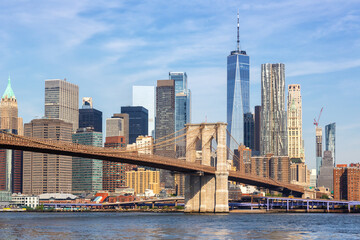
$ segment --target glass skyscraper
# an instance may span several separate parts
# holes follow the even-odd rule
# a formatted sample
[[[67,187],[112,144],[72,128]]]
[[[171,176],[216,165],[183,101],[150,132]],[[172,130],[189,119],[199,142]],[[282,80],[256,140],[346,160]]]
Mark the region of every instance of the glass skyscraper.
[[[332,123],[325,126],[325,151],[331,151],[331,154],[333,159],[334,165],[336,164],[336,160],[335,141],[335,137],[336,123]]]
[[[136,143],[136,138],[139,136],[146,136],[148,133],[148,110],[145,108],[141,106],[123,106],[125,107],[121,107],[121,113],[127,113],[129,116],[129,144]]]
[[[237,149],[237,145],[235,141],[239,144],[244,142],[244,114],[250,112],[250,100],[249,93],[250,95],[249,72],[250,62],[249,57],[246,53],[246,51],[240,50],[239,39],[239,15],[238,17],[238,33],[237,50],[231,52],[227,59],[227,128],[233,139],[228,134],[227,139],[227,144],[232,152],[235,149]]]

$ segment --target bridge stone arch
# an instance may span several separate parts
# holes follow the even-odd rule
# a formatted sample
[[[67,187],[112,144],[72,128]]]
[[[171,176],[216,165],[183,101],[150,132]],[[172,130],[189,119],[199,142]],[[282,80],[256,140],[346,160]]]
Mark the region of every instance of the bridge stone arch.
[[[198,162],[198,163],[206,166],[210,166],[214,165],[216,169],[215,175],[205,175],[201,173],[190,175],[190,174],[185,177],[185,212],[191,213],[192,212],[213,212],[220,213],[229,211],[228,202],[228,177],[229,173],[227,168],[226,153],[226,123],[202,123],[200,124],[186,124],[186,130],[187,134],[186,141],[186,161],[191,162]],[[215,140],[217,145],[215,161],[211,161],[212,157],[212,141]],[[196,143],[201,139],[201,158],[197,160]]]

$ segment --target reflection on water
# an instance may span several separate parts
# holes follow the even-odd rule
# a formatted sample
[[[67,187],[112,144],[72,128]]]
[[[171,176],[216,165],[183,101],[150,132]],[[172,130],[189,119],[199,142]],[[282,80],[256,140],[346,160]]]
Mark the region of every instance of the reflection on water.
[[[64,213],[0,213],[0,239],[119,239],[236,239],[312,239],[316,238],[351,239],[360,238],[358,227],[360,223],[360,215],[356,214],[243,214],[213,215],[188,215],[179,213]]]

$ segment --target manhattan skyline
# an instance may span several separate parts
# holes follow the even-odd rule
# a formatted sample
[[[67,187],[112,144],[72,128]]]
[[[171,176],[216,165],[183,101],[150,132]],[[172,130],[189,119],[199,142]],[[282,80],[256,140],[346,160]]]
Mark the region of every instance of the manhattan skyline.
[[[250,4],[235,1],[224,4],[220,1],[197,3],[169,3],[162,1],[147,3],[90,2],[84,1],[58,1],[50,3],[44,1],[24,2],[20,5],[4,0],[0,5],[2,20],[0,24],[0,50],[3,57],[0,61],[0,88],[5,90],[9,72],[12,80],[12,86],[18,99],[19,115],[27,123],[44,115],[44,91],[46,79],[66,79],[79,86],[79,97],[93,97],[94,108],[103,111],[103,119],[109,118],[118,111],[120,106],[130,106],[132,102],[131,90],[133,85],[156,85],[156,80],[166,79],[169,71],[182,71],[188,74],[188,88],[192,90],[192,123],[207,122],[226,121],[226,58],[230,50],[236,49],[236,16],[238,8],[240,13],[240,33],[241,47],[251,56],[250,81],[250,110],[254,112],[254,106],[261,103],[261,63],[285,63],[285,87],[290,84],[301,84],[303,105],[303,136],[305,143],[306,162],[310,168],[315,168],[315,127],[312,123],[323,105],[325,107],[319,124],[324,130],[326,125],[336,121],[336,153],[337,163],[348,163],[356,161],[360,151],[357,147],[360,142],[360,113],[358,105],[360,85],[357,78],[360,71],[359,44],[360,20],[357,1],[321,1],[314,3],[310,1],[276,1],[271,2],[255,1]]]

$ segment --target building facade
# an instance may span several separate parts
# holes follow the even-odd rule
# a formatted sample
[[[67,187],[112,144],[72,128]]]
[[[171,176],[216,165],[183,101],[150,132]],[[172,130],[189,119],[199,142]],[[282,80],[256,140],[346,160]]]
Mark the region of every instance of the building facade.
[[[333,174],[334,178],[333,180],[334,192],[334,199],[337,200],[360,201],[360,169],[359,167],[355,167],[337,166],[334,170]]]
[[[172,135],[175,131],[175,80],[158,80],[156,90],[156,113],[155,136],[155,142],[160,141],[160,142],[168,140],[174,136]],[[176,155],[176,144],[172,145],[166,145],[162,147],[156,148],[154,154],[174,158]],[[174,178],[169,171],[165,170],[160,170],[160,179],[161,183],[164,187],[173,188],[174,186]]]
[[[336,163],[336,153],[335,144],[336,136],[335,138],[336,128],[336,123],[332,123],[325,126],[325,150],[327,151],[331,151],[332,157],[334,161],[334,167]]]
[[[255,106],[254,119],[254,148],[252,152],[252,154],[256,156],[260,155],[260,150],[261,126],[261,106]]]
[[[254,126],[255,128],[254,116],[253,114],[249,112],[244,114],[244,145],[250,148],[250,149],[254,149],[255,141],[255,131]]]
[[[240,145],[237,150],[234,151],[235,155],[233,158],[233,164],[231,164],[235,167],[236,171],[239,171],[243,173],[247,173],[250,174],[251,172],[250,168],[251,166],[251,162],[252,150],[244,145]]]
[[[317,126],[316,129],[316,162],[316,167],[317,175],[319,175],[320,168],[322,164],[322,150],[322,128]]]
[[[271,153],[277,156],[288,156],[287,129],[287,120],[285,108],[285,65],[281,63],[273,64],[266,63],[261,65],[261,103],[262,101],[261,110],[261,141],[260,145],[261,149],[261,155]]]
[[[103,162],[98,160],[78,157],[73,157],[72,162],[72,193],[87,193],[94,192],[102,190],[103,177]],[[72,142],[84,145],[96,146],[97,147],[102,147],[102,133],[93,131],[93,129],[89,127],[90,128],[79,128],[77,132],[72,135]]]
[[[240,49],[239,34],[239,16],[238,14],[237,33],[238,38],[237,41],[237,49],[231,52],[227,59],[227,124],[227,129],[230,134],[227,138],[227,145],[230,149],[230,151],[234,151],[238,147],[236,143],[244,143],[244,114],[250,112],[250,61],[249,57],[246,53],[246,51]]]
[[[72,156],[65,156],[50,154],[45,154],[33,152],[24,152],[23,169],[23,193],[28,194],[33,194],[37,195],[45,193],[70,193],[72,190]],[[25,136],[46,139],[71,142],[72,124],[59,119],[35,119],[24,125],[24,132]]]
[[[88,97],[84,98],[83,99],[83,104],[81,109],[79,109],[79,128],[86,128],[91,127],[96,132],[102,132],[102,112],[98,110],[93,108],[92,98]]]
[[[132,105],[135,106],[142,106],[148,110],[148,133],[144,135],[146,135],[155,137],[155,87],[153,86],[133,86],[132,90],[133,92],[133,96]]]
[[[309,172],[305,163],[299,158],[294,158],[290,159],[290,183],[293,184],[304,186],[304,187],[308,187],[310,184],[310,177]]]
[[[74,133],[78,129],[79,119],[79,90],[78,86],[69,82],[65,80],[55,79],[45,80],[45,117],[52,119],[59,119],[68,122],[72,123],[73,127],[72,128]]]
[[[125,107],[121,107],[121,113],[124,114],[128,114],[129,118],[129,144],[135,143],[138,136],[146,136],[148,133],[148,110],[145,108],[141,106],[129,106]]]
[[[155,194],[159,194],[160,192],[160,172],[158,171],[145,170],[144,168],[139,168],[135,171],[127,171],[126,174],[126,186],[130,188],[134,189],[136,194],[144,194],[146,189],[152,189]]]
[[[288,86],[288,107],[287,116],[288,138],[288,154],[290,158],[300,158],[304,163],[305,161],[304,146],[303,142],[302,133],[302,106],[301,91],[300,84],[292,84]]]
[[[129,142],[129,115],[124,113],[125,114],[115,114],[110,118],[106,119],[106,137],[112,137],[123,136],[126,144],[125,147]]]
[[[289,157],[285,156],[275,156],[272,154],[267,154],[266,156],[262,156],[252,157],[251,160],[251,174],[255,176],[258,176],[272,179],[276,181],[280,181],[285,183],[289,183],[290,181],[290,162]]]
[[[329,191],[333,191],[333,173],[334,165],[332,155],[330,151],[324,151],[324,155],[322,161],[322,165],[321,165],[317,181],[317,187],[322,187],[329,188]]]
[[[23,159],[23,155],[22,151],[17,150],[5,149],[0,149],[0,191],[7,191],[13,193],[17,193],[22,192]],[[1,99],[0,106],[0,130],[8,132],[14,134],[23,135],[23,123],[22,118],[18,117],[18,106],[16,97],[11,86],[11,81],[9,76],[7,87]]]

